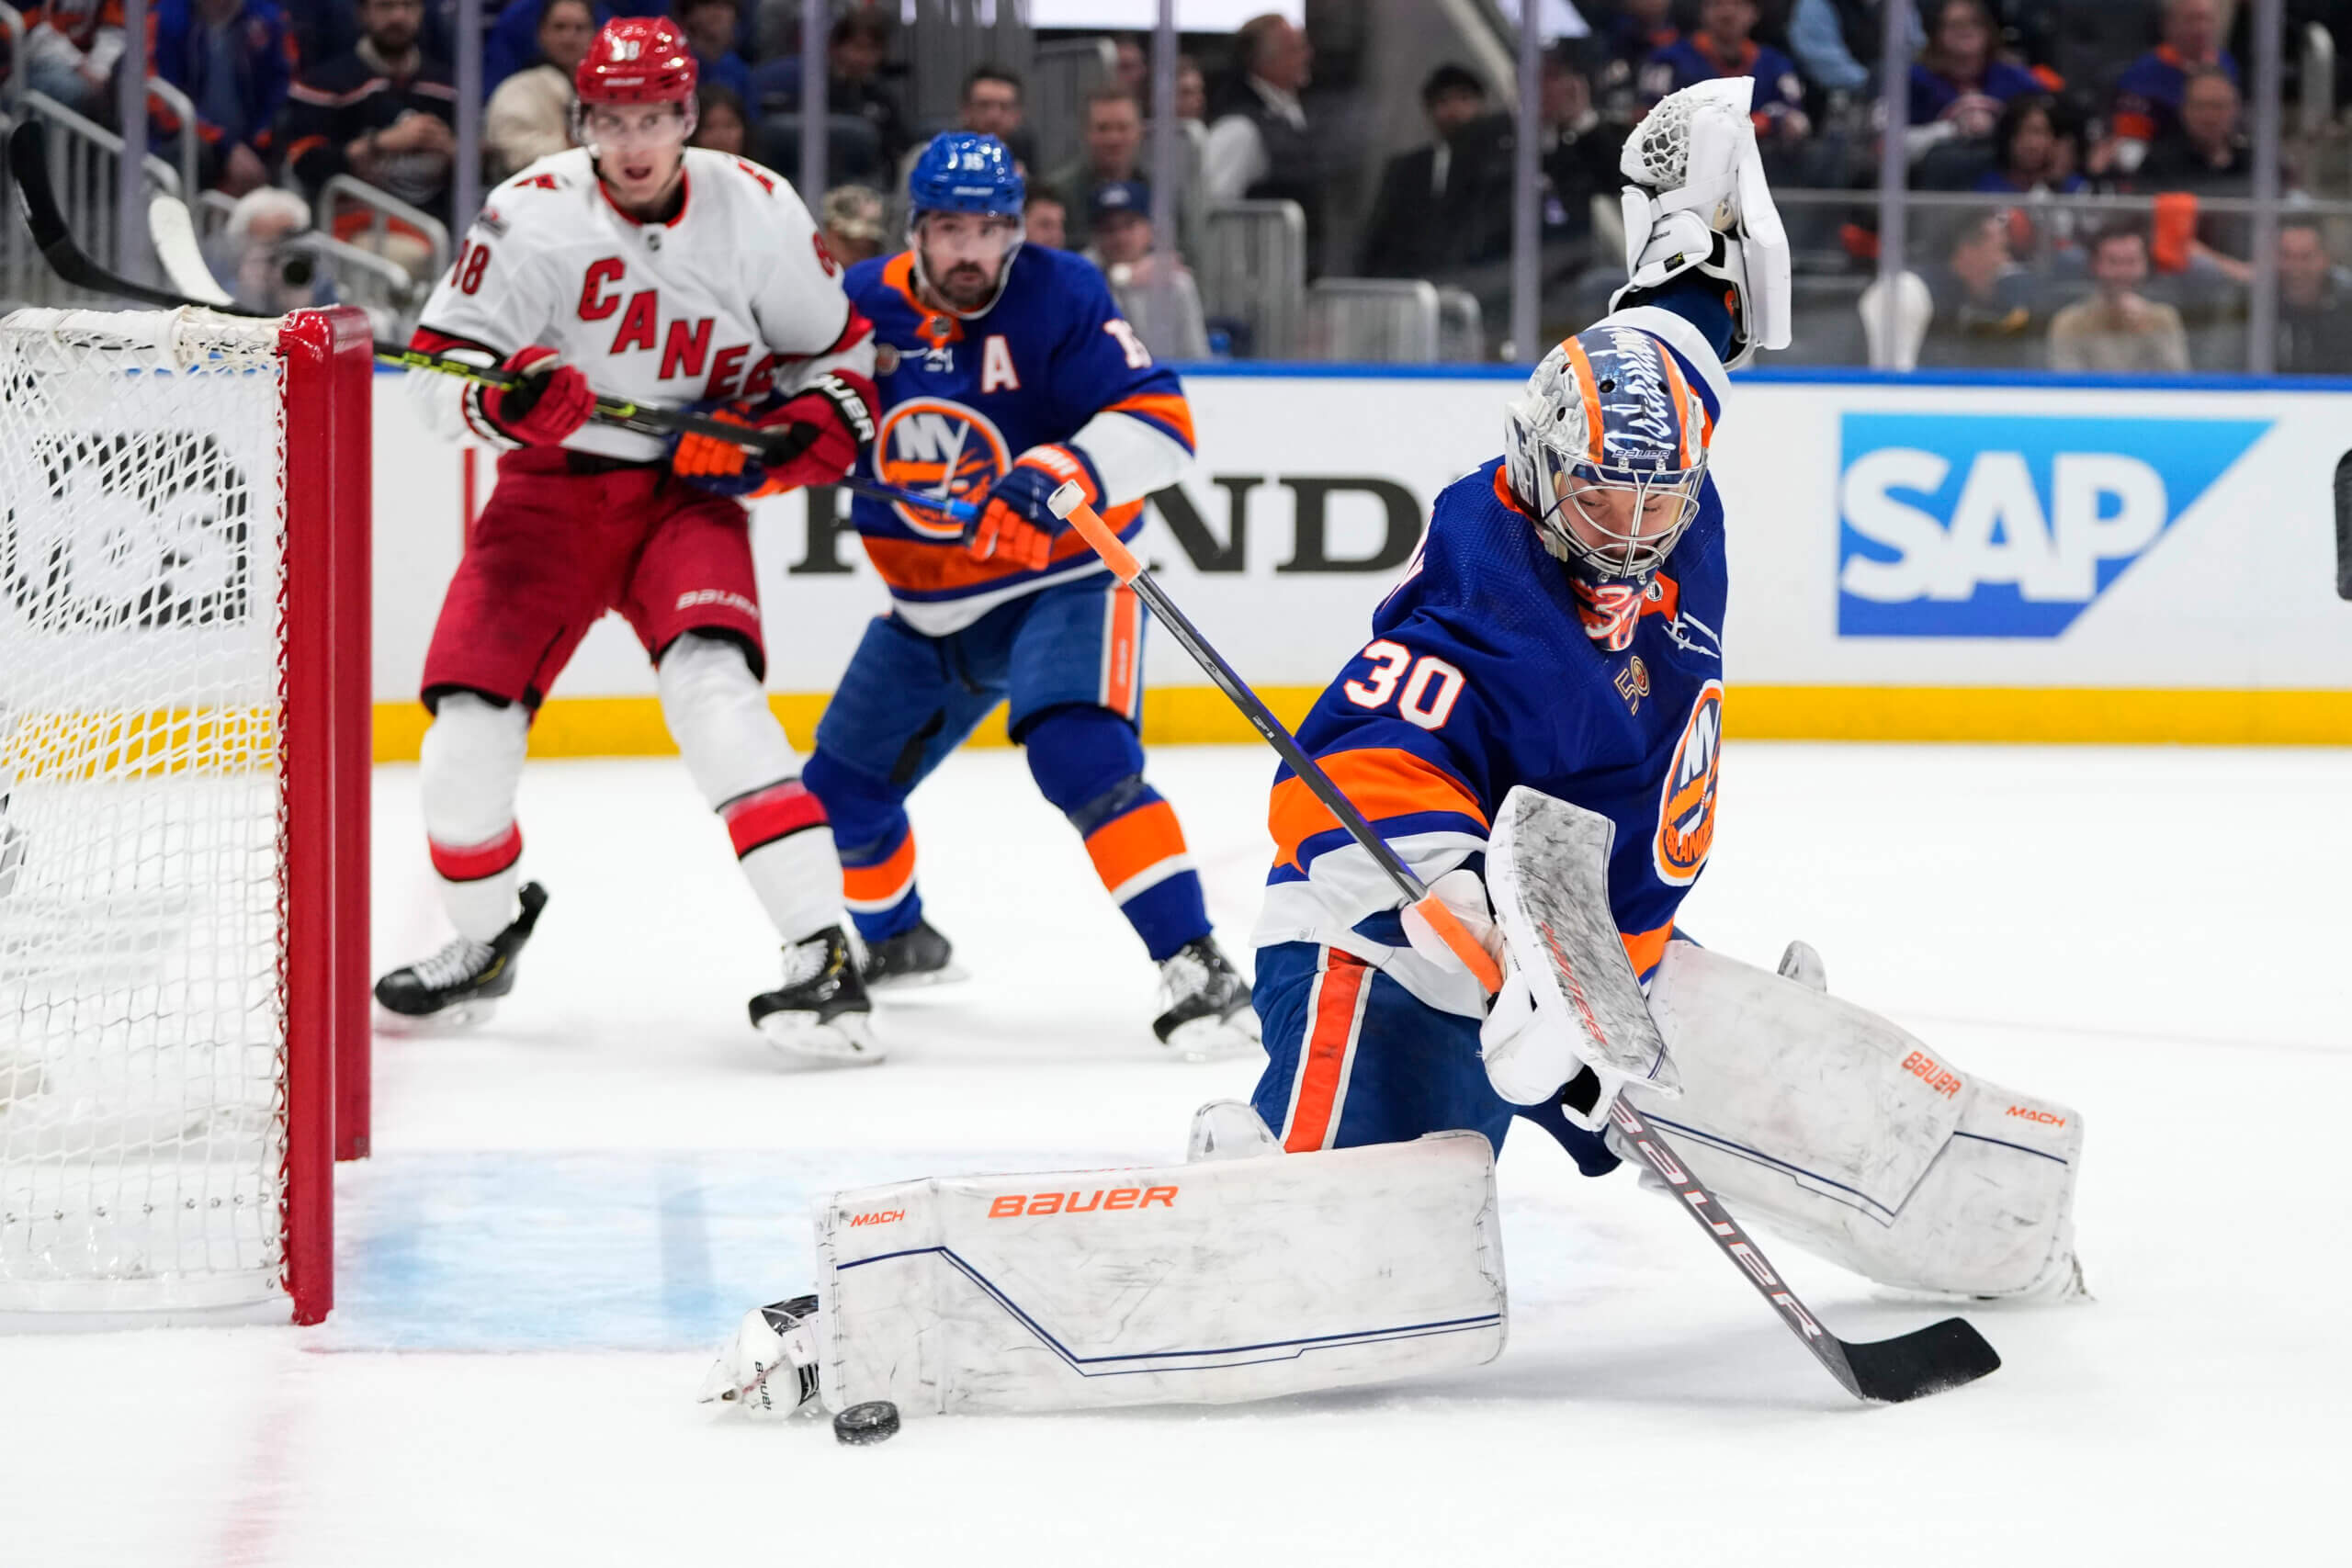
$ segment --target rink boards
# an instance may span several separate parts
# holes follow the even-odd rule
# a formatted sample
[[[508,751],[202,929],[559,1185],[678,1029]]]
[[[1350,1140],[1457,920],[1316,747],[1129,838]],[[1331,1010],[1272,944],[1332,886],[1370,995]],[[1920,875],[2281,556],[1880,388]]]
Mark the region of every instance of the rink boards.
[[[1726,628],[1727,729],[1737,736],[1810,739],[2352,743],[2352,605],[2336,597],[2331,477],[2352,441],[2352,382],[1764,374],[1739,376],[1714,444],[1713,473],[1727,511],[1733,590]],[[1519,379],[1511,371],[1306,368],[1187,373],[1202,457],[1191,478],[1154,501],[1144,549],[1181,604],[1279,711],[1295,713],[1361,642],[1371,609],[1408,564],[1438,491],[1498,451],[1501,408]],[[393,378],[377,381],[375,652],[378,759],[412,759],[424,719],[413,696],[435,613],[469,517],[491,490],[492,455],[461,453],[425,432]],[[753,524],[775,705],[801,744],[884,592],[854,537],[791,495],[759,504]],[[619,755],[669,751],[644,657],[621,622],[608,617],[584,643],[534,729],[536,755]],[[1247,728],[1165,637],[1149,645],[1147,739],[1165,742],[1247,739]]]

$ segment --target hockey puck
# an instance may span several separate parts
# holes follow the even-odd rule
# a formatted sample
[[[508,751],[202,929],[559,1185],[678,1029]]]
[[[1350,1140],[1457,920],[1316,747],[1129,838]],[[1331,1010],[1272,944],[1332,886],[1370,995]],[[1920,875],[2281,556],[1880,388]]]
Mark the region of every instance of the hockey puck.
[[[879,1443],[896,1435],[899,1429],[900,1420],[897,1406],[889,1401],[876,1401],[853,1405],[840,1412],[833,1418],[833,1431],[838,1441],[843,1445],[861,1446]]]

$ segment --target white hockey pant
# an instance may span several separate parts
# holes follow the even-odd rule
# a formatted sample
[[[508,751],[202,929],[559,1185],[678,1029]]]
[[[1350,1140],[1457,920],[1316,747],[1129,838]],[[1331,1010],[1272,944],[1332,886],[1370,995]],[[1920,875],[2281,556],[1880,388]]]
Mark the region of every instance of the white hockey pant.
[[[1681,1075],[1684,1094],[1673,1100],[1632,1091],[1636,1102],[1699,1175],[1736,1211],[1879,1283],[1928,1292],[1991,1297],[2030,1293],[2060,1286],[2073,1269],[2072,1201],[2084,1130],[2077,1111],[1968,1075],[1891,1022],[1843,1000],[1686,942],[1672,942],[1650,988],[1651,1010]]]

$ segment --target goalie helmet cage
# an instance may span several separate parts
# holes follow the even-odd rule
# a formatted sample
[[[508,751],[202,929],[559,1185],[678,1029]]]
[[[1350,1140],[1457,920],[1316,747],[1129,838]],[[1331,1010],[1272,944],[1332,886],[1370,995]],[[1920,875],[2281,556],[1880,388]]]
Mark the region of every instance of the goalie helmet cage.
[[[0,1321],[65,1324],[290,1310],[295,1323],[321,1322],[333,1305],[333,1161],[366,1155],[368,1134],[369,443],[372,365],[368,318],[348,307],[254,321],[195,311],[21,310],[0,321]]]

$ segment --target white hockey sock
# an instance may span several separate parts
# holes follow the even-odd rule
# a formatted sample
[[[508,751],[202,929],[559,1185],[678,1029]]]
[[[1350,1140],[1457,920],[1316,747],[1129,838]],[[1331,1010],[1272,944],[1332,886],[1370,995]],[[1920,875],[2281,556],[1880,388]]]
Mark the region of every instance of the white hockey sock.
[[[764,691],[735,643],[722,638],[689,633],[670,645],[658,666],[658,683],[665,722],[699,791],[725,822],[745,875],[781,938],[788,944],[843,920],[838,855],[821,807],[798,779],[800,761],[766,702]]]
[[[472,693],[445,694],[420,747],[420,793],[423,820],[446,911],[460,934],[478,942],[490,942],[514,918],[521,840],[514,806],[527,742],[529,714],[517,704],[502,707]]]

